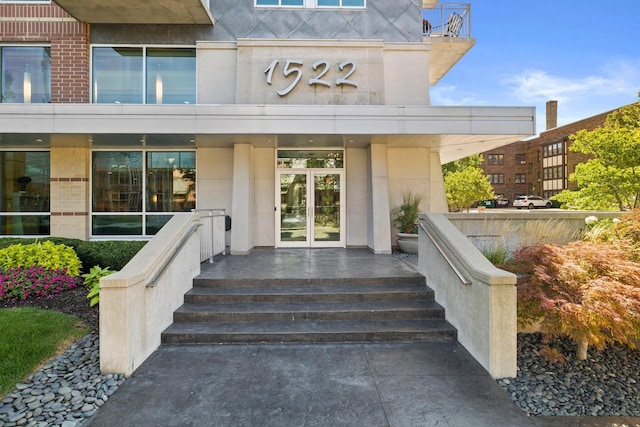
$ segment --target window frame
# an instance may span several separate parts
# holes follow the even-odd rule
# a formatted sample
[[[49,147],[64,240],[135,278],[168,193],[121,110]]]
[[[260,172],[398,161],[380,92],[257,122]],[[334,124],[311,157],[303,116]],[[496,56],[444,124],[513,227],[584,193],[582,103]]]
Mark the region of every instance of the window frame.
[[[504,173],[490,173],[489,176],[489,182],[493,185],[499,185],[504,184]]]
[[[50,103],[52,102],[51,75],[52,70],[51,65],[51,43],[35,42],[36,43],[28,42],[23,43],[13,42],[1,42],[0,45],[0,104],[35,104]],[[4,102],[2,99],[2,80],[4,73],[3,62],[4,64],[2,50],[5,48],[40,48],[49,49],[49,65],[48,74],[49,78],[48,85],[48,102],[33,102],[33,99],[29,102],[24,102],[24,93],[22,93],[23,98],[23,102]],[[0,4],[4,1],[0,0]]]
[[[504,165],[504,154],[488,154],[487,157],[487,163],[490,165]]]
[[[25,148],[23,149],[13,149],[3,150],[3,153],[18,152],[40,152],[49,154],[49,178],[48,182],[49,190],[48,194],[49,200],[48,211],[28,211],[24,212],[12,210],[10,211],[0,210],[0,217],[38,216],[49,217],[49,234],[0,234],[0,238],[17,237],[23,238],[36,237],[45,237],[50,236],[51,230],[51,154],[51,149],[41,149]],[[4,170],[3,172],[4,165],[0,162],[0,171],[2,171],[1,179],[2,177],[2,185],[4,185]]]
[[[190,49],[194,51],[195,66],[194,67],[194,102],[185,104],[195,105],[198,101],[198,87],[197,80],[198,76],[197,49],[195,45],[138,44],[90,44],[90,51],[89,77],[90,85],[90,104],[113,104],[109,102],[96,102],[96,85],[94,71],[95,64],[94,57],[94,48],[126,48],[141,49],[142,53],[142,67],[140,79],[142,103],[125,103],[131,105],[154,105],[148,103],[148,90],[147,79],[148,75],[147,62],[147,51],[150,49]],[[166,104],[169,105],[181,105],[180,103]],[[98,96],[100,91],[98,90]]]
[[[526,184],[526,173],[516,173],[514,179],[514,183],[517,184]]]
[[[367,0],[362,0],[363,3],[362,6],[343,6],[343,2],[346,0],[337,0],[339,3],[339,5],[324,6],[318,5],[318,0],[302,0],[302,5],[282,5],[283,0],[279,0],[277,5],[258,4],[258,0],[254,0],[254,7],[258,9],[266,9],[270,8],[285,9],[289,8],[294,9],[312,9],[325,10],[329,9],[350,10],[363,10],[367,8]]]
[[[194,169],[197,165],[197,149],[171,148],[165,148],[161,149],[153,148],[141,148],[109,148],[91,149],[90,162],[89,195],[89,219],[90,239],[94,240],[131,239],[150,239],[154,234],[147,234],[148,222],[148,217],[157,217],[189,214],[192,211],[150,211],[147,207],[148,172],[147,161],[147,153],[180,152],[188,152],[194,154]],[[140,174],[142,178],[142,183],[140,192],[141,206],[141,211],[122,212],[100,211],[94,210],[94,153],[98,152],[132,152],[141,153],[142,164]],[[140,225],[141,229],[141,234],[94,234],[94,217],[106,217],[109,216],[136,217],[141,217]],[[197,189],[197,168],[194,188]],[[196,196],[194,209],[198,208]]]

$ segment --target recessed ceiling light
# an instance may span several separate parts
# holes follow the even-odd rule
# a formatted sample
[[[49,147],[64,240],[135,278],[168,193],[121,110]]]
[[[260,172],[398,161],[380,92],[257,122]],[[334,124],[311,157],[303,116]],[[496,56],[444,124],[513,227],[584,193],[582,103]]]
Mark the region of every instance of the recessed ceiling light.
[[[39,138],[38,137],[35,141],[39,143],[42,143],[43,141],[43,140]]]

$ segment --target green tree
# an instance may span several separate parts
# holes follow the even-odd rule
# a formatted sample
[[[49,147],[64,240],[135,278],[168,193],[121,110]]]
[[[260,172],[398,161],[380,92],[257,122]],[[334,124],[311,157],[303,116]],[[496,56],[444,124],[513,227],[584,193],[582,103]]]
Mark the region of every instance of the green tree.
[[[449,173],[463,170],[470,167],[481,168],[483,160],[483,156],[480,154],[476,154],[445,164],[441,167],[445,176]]]
[[[579,186],[577,191],[566,190],[554,197],[555,200],[583,209],[617,209],[622,210],[627,207],[640,208],[640,102],[622,107],[609,115],[602,126],[591,131],[582,130],[571,136],[573,144],[568,148],[572,151],[592,155],[592,159],[577,165],[574,173],[568,178]]]
[[[482,169],[473,166],[447,173],[444,178],[446,195],[448,204],[450,210],[460,209],[461,210],[468,209],[476,202],[480,200],[494,198],[495,196],[492,186]]]

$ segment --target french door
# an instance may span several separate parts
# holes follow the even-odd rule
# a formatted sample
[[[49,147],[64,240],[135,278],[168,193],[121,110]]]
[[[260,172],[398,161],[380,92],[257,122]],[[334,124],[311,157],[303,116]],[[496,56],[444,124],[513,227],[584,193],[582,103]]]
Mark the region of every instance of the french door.
[[[342,170],[297,170],[277,171],[276,210],[276,247],[344,247],[344,205],[343,201],[344,174]]]

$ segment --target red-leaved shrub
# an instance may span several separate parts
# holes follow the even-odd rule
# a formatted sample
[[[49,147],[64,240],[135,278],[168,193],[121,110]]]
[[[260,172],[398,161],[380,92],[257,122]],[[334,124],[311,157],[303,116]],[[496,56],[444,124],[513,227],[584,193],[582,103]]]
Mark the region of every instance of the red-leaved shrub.
[[[562,246],[542,244],[520,248],[511,261],[500,267],[518,274],[518,321],[523,326],[539,322],[542,332],[551,336],[568,336],[578,344],[578,359],[585,359],[588,344],[602,350],[608,343],[617,342],[634,347],[636,340],[640,339],[640,264],[629,259],[628,253],[611,244],[579,241]]]

